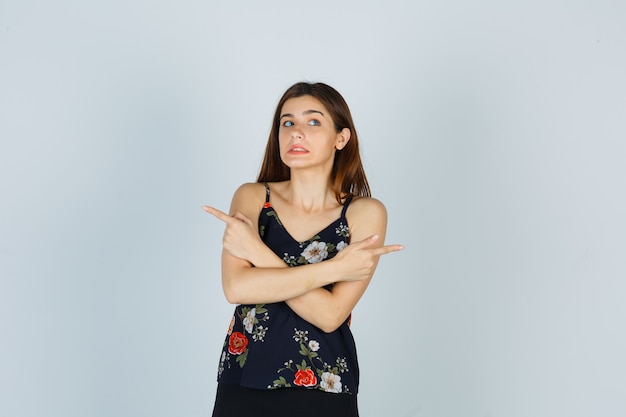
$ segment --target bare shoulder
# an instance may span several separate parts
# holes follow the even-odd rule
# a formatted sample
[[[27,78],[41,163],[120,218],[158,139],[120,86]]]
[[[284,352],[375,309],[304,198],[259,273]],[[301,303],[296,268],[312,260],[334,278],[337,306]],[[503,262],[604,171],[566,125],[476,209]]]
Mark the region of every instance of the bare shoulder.
[[[386,219],[386,208],[383,203],[379,200],[375,198],[369,197],[358,197],[353,200],[350,205],[348,211],[352,216],[359,217],[364,216],[367,218],[384,216]]]
[[[346,217],[353,237],[358,236],[359,240],[372,234],[380,234],[384,236],[387,224],[387,211],[383,203],[375,198],[367,197],[360,197],[354,199],[350,204],[346,212]]]
[[[264,184],[260,183],[245,183],[239,186],[235,193],[236,196],[239,195],[250,197],[261,195],[261,196],[265,196],[265,188]]]
[[[265,186],[260,183],[244,183],[235,191],[231,206],[231,215],[237,212],[241,212],[247,215],[258,214],[265,201]]]

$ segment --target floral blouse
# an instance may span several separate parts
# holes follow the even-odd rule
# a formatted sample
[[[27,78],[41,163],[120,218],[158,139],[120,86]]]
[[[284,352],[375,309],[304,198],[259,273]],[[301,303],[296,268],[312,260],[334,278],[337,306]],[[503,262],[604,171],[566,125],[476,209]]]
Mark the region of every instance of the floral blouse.
[[[284,302],[266,304],[238,305],[230,322],[218,368],[218,383],[234,384],[257,389],[269,389],[301,387],[335,393],[356,394],[358,389],[359,373],[355,343],[349,327],[350,317],[334,332],[326,333],[300,317]],[[270,204],[270,188],[266,185],[266,201],[259,217],[259,233],[264,242],[291,267],[324,261],[332,258],[348,244],[350,235],[345,214],[351,198],[346,201],[340,217],[307,241],[301,242],[295,241],[281,223],[277,213]],[[324,287],[330,291],[332,285]]]

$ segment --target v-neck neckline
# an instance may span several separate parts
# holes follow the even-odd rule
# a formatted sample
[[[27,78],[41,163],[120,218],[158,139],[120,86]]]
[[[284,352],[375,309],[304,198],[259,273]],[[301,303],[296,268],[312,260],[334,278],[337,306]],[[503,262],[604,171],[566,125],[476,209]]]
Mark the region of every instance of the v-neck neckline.
[[[289,231],[285,226],[281,220],[277,210],[269,203],[265,203],[264,210],[271,210],[274,212],[273,216],[283,231],[287,234],[290,239],[296,243],[301,246],[304,244],[312,241],[321,234],[330,228],[343,220],[345,216],[343,214],[343,207],[340,216],[306,240],[301,241],[296,239]]]

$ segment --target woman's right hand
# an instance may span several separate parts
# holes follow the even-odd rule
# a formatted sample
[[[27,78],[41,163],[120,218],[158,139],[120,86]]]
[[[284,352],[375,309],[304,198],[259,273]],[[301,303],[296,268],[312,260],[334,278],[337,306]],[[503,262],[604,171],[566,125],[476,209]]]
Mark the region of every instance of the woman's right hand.
[[[380,256],[389,253],[403,250],[404,246],[395,244],[384,246],[376,246],[379,236],[375,234],[361,241],[349,244],[342,250],[331,260],[335,265],[336,270],[341,278],[341,281],[359,281],[369,279],[373,274],[375,270]]]
[[[243,214],[238,212],[231,216],[211,206],[203,206],[204,210],[218,219],[224,222],[226,225],[223,238],[223,248],[235,257],[243,259],[255,265],[255,256],[264,245],[260,238],[252,221]]]

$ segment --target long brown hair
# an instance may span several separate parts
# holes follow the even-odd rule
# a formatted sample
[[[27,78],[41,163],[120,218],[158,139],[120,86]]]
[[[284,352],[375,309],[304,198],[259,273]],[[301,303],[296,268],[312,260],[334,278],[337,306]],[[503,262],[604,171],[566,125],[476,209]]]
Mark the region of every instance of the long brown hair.
[[[315,83],[299,82],[287,89],[277,104],[265,152],[264,159],[256,182],[276,182],[290,179],[290,168],[283,163],[280,157],[278,134],[280,126],[280,113],[285,102],[290,99],[305,96],[311,96],[319,100],[329,112],[337,134],[345,128],[349,128],[351,135],[350,139],[344,148],[336,151],[330,179],[333,191],[338,202],[342,204],[344,198],[351,196],[372,196],[361,160],[357,134],[349,108],[343,97],[333,88],[323,83]]]

